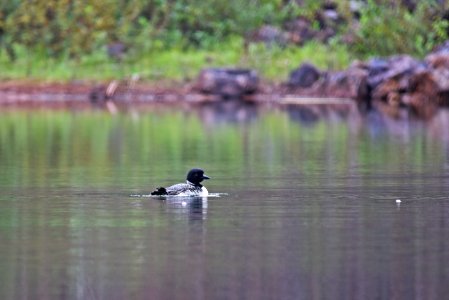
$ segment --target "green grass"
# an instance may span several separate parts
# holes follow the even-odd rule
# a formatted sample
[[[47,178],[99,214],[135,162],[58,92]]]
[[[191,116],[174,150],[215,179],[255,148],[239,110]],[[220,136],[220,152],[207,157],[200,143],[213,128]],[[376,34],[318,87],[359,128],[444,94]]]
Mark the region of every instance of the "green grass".
[[[325,45],[312,42],[301,47],[290,47],[286,48],[268,47],[262,44],[251,44],[245,51],[242,39],[235,39],[215,46],[209,49],[184,49],[174,48],[153,50],[143,53],[130,52],[122,62],[117,62],[107,57],[104,50],[78,59],[52,59],[38,53],[29,52],[24,49],[19,49],[18,54],[19,59],[14,62],[10,62],[4,53],[0,53],[0,80],[22,80],[55,81],[85,80],[100,81],[125,78],[137,74],[144,80],[149,81],[172,80],[181,81],[194,79],[200,70],[207,67],[238,67],[251,68],[257,70],[262,78],[274,82],[284,81],[290,71],[305,61],[310,62],[323,69],[343,69],[350,63],[350,55],[345,45]]]

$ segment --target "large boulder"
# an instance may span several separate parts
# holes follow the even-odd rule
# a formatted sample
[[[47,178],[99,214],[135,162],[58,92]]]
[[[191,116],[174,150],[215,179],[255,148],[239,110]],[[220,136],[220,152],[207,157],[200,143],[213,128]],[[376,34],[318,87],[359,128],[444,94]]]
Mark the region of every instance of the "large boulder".
[[[372,103],[375,107],[382,107],[382,111],[388,111],[390,115],[399,116],[408,115],[410,112],[416,116],[423,118],[431,118],[440,106],[449,106],[449,40],[427,56],[424,61],[418,60],[408,55],[398,55],[385,58],[376,58],[363,62],[354,62],[347,70],[335,72],[320,72],[313,66],[309,64],[304,64],[290,74],[288,83],[289,91],[302,96],[349,98],[359,100],[359,104],[364,104],[370,108]]]
[[[364,101],[369,98],[369,93],[367,80],[368,76],[368,72],[364,69],[357,67],[351,67],[344,71],[333,71],[325,73],[320,72],[311,64],[305,63],[297,69],[290,73],[289,79],[287,83],[288,91],[301,96],[323,97],[340,98],[350,98],[355,100]]]
[[[449,40],[434,49],[431,53],[426,56],[425,61],[432,70],[431,71],[433,81],[435,82],[438,96],[438,105],[449,106]]]
[[[397,96],[401,95],[405,93],[409,90],[410,80],[413,74],[406,76],[402,76],[392,77],[384,80],[378,83],[375,88],[371,92],[371,98],[376,101],[380,100],[381,101],[387,102],[393,105],[397,104],[396,102]],[[393,102],[390,100],[395,100]]]
[[[440,69],[436,69],[432,70],[432,78],[434,81],[436,85],[438,98],[438,104],[441,106],[449,106],[449,68],[438,68]]]
[[[435,70],[425,63],[406,55],[394,56],[387,59],[377,59],[369,61],[366,65],[370,75],[368,81],[371,91],[371,97],[373,102],[382,103],[390,107],[389,110],[396,109],[407,108],[417,116],[423,118],[427,118],[432,116],[439,104],[439,90],[443,90],[445,85],[444,80],[437,79]]]
[[[439,101],[438,90],[439,90],[438,83],[433,73],[433,70],[423,70],[417,72],[411,76],[407,90],[401,97],[401,103],[412,110],[418,117],[425,118],[429,118],[434,115],[439,105]]]
[[[360,101],[365,101],[369,97],[367,80],[368,76],[368,72],[360,68],[355,67],[351,67],[344,71],[330,72],[321,80],[320,79],[319,83],[313,87],[321,91],[321,95],[330,97],[349,98],[354,99]]]
[[[391,79],[397,80],[401,80],[406,78],[413,74],[417,70],[424,67],[423,63],[410,56],[406,55],[400,55],[396,56],[393,56],[387,59],[372,59],[365,64],[369,74],[368,83],[371,89],[377,89],[378,85],[387,81]]]
[[[375,101],[382,102],[392,107],[402,107],[410,109],[417,117],[428,118],[434,114],[438,106],[449,105],[449,43],[445,43],[427,56],[424,62],[419,61],[409,56],[394,56],[385,60],[379,59],[370,61],[366,65],[370,75],[368,80],[371,90],[371,98]]]
[[[414,109],[427,106],[434,108],[441,106],[445,106],[449,105],[449,69],[437,68],[439,69],[428,69],[417,73],[411,78],[408,92],[404,101],[407,104],[413,107]]]
[[[320,77],[321,73],[316,67],[309,63],[304,63],[299,67],[292,71],[289,76],[288,85],[291,88],[304,88],[312,86]]]
[[[256,93],[259,88],[259,78],[256,72],[250,69],[226,68],[209,68],[201,71],[194,86],[194,89],[201,93],[205,94],[218,96],[222,98],[236,98]]]

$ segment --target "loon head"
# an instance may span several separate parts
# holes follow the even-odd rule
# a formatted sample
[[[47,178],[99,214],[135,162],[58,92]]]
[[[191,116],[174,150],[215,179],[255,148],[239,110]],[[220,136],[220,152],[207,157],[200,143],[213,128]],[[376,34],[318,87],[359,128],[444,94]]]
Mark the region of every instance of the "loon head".
[[[200,181],[201,182],[206,179],[210,179],[211,178],[206,175],[205,175],[203,170],[201,169],[194,168],[189,171],[187,175],[187,181],[188,181],[196,185],[200,185]]]

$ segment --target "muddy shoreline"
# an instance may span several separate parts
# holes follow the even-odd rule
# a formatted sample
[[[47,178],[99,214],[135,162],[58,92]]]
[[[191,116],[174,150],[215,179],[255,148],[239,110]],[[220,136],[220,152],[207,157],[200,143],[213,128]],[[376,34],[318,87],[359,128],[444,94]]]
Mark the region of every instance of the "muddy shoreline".
[[[0,106],[40,105],[44,106],[54,104],[84,104],[92,106],[100,106],[106,102],[113,102],[117,104],[139,105],[146,104],[191,104],[212,103],[224,101],[240,101],[250,103],[265,103],[278,104],[285,101],[292,105],[292,95],[288,94],[282,86],[268,83],[261,84],[257,93],[230,99],[224,99],[219,95],[202,93],[195,90],[192,83],[167,82],[157,83],[131,83],[125,80],[121,81],[115,80],[109,82],[99,83],[76,82],[60,83],[42,83],[23,81],[10,81],[0,82]],[[311,97],[304,97],[304,104],[311,101]]]
[[[274,108],[293,111],[302,109],[317,117],[322,117],[330,112],[342,115],[356,113],[365,114],[366,108],[360,106],[356,99],[315,95],[306,91],[302,93],[290,93],[283,84],[262,83],[257,93],[236,98],[224,99],[220,95],[204,94],[196,91],[193,83],[166,82],[160,83],[136,83],[130,86],[128,81],[113,81],[102,83],[72,82],[64,83],[51,83],[32,82],[26,81],[8,81],[0,82],[0,110],[15,108],[20,109],[65,109],[69,110],[90,109],[102,109],[111,113],[125,112],[131,109],[144,110],[155,106],[174,107],[187,106],[193,108],[206,105],[222,105],[228,107],[263,106],[269,109]],[[105,94],[110,86],[118,82],[118,86],[109,98]],[[402,118],[409,118],[407,111],[403,109]],[[382,108],[378,109],[375,105],[376,110],[382,111]],[[94,95],[100,93],[100,97]],[[227,112],[233,113],[232,109]]]
[[[185,107],[194,108],[200,106],[219,106],[226,107],[227,113],[232,114],[240,108],[247,106],[262,106],[268,109],[272,108],[289,109],[296,107],[304,107],[314,115],[322,116],[324,111],[331,111],[344,114],[353,112],[357,110],[357,102],[352,99],[346,98],[315,97],[308,95],[289,94],[284,85],[265,83],[261,84],[257,93],[234,98],[224,98],[219,95],[201,93],[194,89],[194,83],[162,83],[158,84],[152,83],[135,83],[130,86],[129,81],[113,81],[101,84],[80,82],[70,83],[38,83],[13,81],[15,82],[0,82],[0,110],[8,108],[31,109],[35,108],[44,109],[103,109],[113,114],[132,109],[142,110],[153,107]],[[108,95],[111,86],[116,86],[112,94]]]

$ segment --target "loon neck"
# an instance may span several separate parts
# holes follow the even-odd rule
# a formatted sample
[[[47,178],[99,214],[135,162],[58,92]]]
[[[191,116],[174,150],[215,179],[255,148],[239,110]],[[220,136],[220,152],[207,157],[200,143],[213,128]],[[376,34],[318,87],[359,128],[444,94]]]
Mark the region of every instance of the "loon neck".
[[[188,180],[186,180],[186,183],[192,185],[196,187],[204,187],[199,183],[193,183]]]

